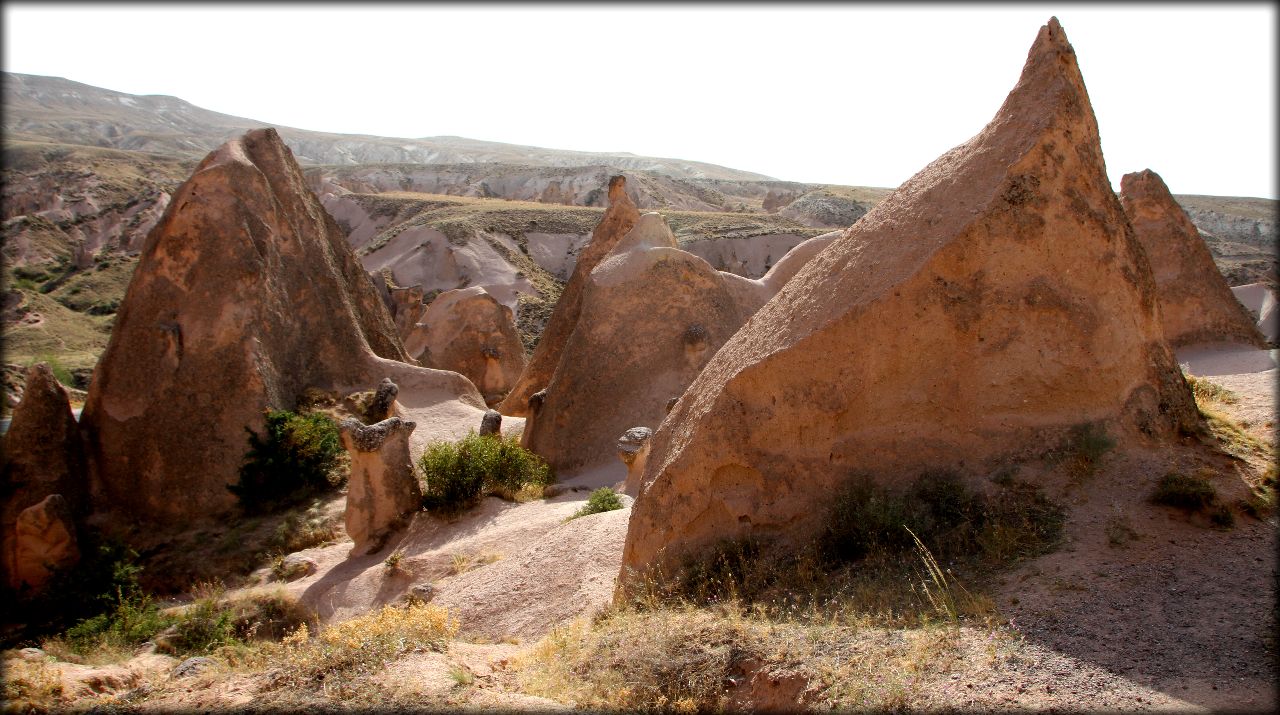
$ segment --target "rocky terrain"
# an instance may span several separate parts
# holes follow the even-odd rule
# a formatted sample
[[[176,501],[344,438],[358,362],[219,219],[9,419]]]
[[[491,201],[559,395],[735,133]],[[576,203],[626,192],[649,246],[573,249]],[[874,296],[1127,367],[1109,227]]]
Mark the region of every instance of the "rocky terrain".
[[[17,712],[421,709],[743,711],[998,709],[1274,711],[1276,591],[1275,302],[1261,203],[1212,197],[1197,204],[1219,232],[1207,237],[1152,171],[1128,175],[1118,196],[1108,182],[1095,117],[1074,48],[1054,17],[1036,35],[1020,77],[988,126],[892,190],[790,184],[695,162],[539,150],[455,139],[395,140],[248,127],[172,98],[133,97],[59,80],[5,75],[19,111],[7,113],[6,231],[6,382],[13,415],[0,444],[0,694]],[[1232,265],[1263,279],[1230,288],[1219,255],[1236,245],[1258,250]]]

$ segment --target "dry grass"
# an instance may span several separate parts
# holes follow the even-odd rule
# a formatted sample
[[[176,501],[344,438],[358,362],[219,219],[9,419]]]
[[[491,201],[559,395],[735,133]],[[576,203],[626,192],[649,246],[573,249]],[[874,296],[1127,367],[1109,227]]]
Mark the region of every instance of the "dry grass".
[[[451,575],[459,575],[488,564],[494,563],[502,559],[502,554],[495,552],[481,552],[474,554],[455,553],[451,555],[450,571]]]
[[[47,712],[58,710],[65,704],[63,688],[59,672],[45,660],[32,661],[21,657],[17,651],[6,651],[3,656],[3,674],[0,678],[0,698],[3,702],[0,712],[13,713]]]

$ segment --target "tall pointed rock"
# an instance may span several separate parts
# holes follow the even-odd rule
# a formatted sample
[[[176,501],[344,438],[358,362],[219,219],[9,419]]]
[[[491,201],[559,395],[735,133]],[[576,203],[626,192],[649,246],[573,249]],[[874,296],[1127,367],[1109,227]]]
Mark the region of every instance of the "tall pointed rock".
[[[609,206],[577,260],[572,274],[546,325],[532,356],[519,380],[498,408],[502,414],[524,416],[528,414],[528,400],[534,393],[546,388],[559,364],[566,344],[576,325],[582,308],[582,296],[591,273],[599,263],[635,225],[641,216],[625,190],[626,181],[624,176],[613,176],[609,182],[608,191]]]
[[[1158,439],[1195,420],[1192,398],[1162,337],[1150,269],[1107,179],[1096,123],[1073,50],[1055,18],[1039,31],[1019,81],[991,123],[975,137],[926,166],[809,262],[718,351],[656,432],[626,540],[623,575],[721,539],[748,534],[798,539],[818,528],[833,487],[857,471],[889,484],[940,466],[978,472],[1051,443],[1080,421],[1099,421],[1127,439]]]
[[[479,400],[474,388],[461,376],[402,365],[409,361],[382,301],[337,226],[308,188],[294,157],[274,129],[253,130],[210,153],[177,192],[163,217],[148,237],[115,323],[109,344],[96,368],[81,424],[88,442],[95,507],[173,522],[223,511],[235,503],[225,486],[235,482],[247,447],[245,427],[261,430],[264,408],[293,409],[305,389],[371,389],[386,375],[405,385],[397,371],[414,370],[449,394]]]
[[[1144,248],[1153,273],[1166,341],[1175,348],[1198,343],[1215,342],[1241,342],[1265,348],[1265,342],[1245,307],[1238,301],[1217,268],[1205,243],[1187,214],[1175,200],[1160,175],[1149,169],[1125,175],[1122,179],[1121,201],[1138,240]]]

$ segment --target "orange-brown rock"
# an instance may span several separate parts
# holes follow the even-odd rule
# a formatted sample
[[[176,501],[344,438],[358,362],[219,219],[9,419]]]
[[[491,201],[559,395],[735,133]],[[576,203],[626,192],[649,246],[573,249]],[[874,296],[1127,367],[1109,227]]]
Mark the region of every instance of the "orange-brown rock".
[[[455,399],[480,403],[475,389],[462,376],[411,367],[384,304],[339,229],[309,189],[291,153],[273,129],[254,130],[210,153],[177,192],[163,218],[147,238],[105,351],[96,368],[81,424],[87,436],[96,508],[175,522],[223,511],[234,504],[227,486],[235,482],[246,448],[246,427],[261,432],[264,408],[292,409],[306,388],[348,392],[370,389],[386,376],[398,382],[402,404],[410,393],[437,405]]]
[[[59,494],[51,494],[38,503],[19,512],[14,527],[12,565],[8,575],[8,586],[17,593],[31,595],[41,592],[54,576],[75,566],[80,557],[76,534],[77,530],[74,518],[66,500]]]
[[[582,305],[582,297],[588,278],[597,265],[635,225],[641,215],[625,191],[626,181],[623,176],[613,176],[609,182],[608,191],[609,206],[577,260],[572,274],[545,327],[537,345],[522,375],[498,408],[503,414],[521,416],[528,415],[528,400],[533,394],[546,388],[559,364],[567,342],[578,321]]]
[[[524,350],[511,309],[499,302],[481,286],[471,287],[442,292],[421,310],[417,323],[401,334],[408,353],[426,366],[460,373],[472,381],[479,389],[488,404],[497,404],[511,390],[525,369],[526,361]]]
[[[1056,19],[1041,29],[1019,80],[992,122],[979,135],[930,163],[816,256],[716,354],[655,433],[639,497],[634,504],[624,554],[623,583],[637,570],[719,540],[750,534],[789,541],[819,529],[830,493],[851,473],[861,472],[888,484],[941,466],[976,473],[1056,443],[1072,424],[1098,422],[1124,439],[1158,439],[1195,423],[1194,403],[1162,336],[1151,270],[1107,178],[1094,117],[1073,51]]]
[[[675,239],[660,213],[647,213],[591,273],[583,294],[577,325],[569,337],[538,414],[533,419],[526,445],[562,473],[614,460],[618,435],[635,426],[655,427],[664,419],[668,398],[681,394],[719,347],[736,331],[746,318],[723,275],[704,260],[677,248]]]
[[[57,381],[48,363],[39,363],[26,369],[22,400],[14,409],[9,429],[0,441],[0,494],[4,498],[0,510],[0,565],[5,571],[3,582],[12,585],[20,583],[32,570],[20,568],[17,562],[19,547],[16,530],[21,514],[57,493],[68,515],[68,524],[74,523],[73,517],[83,516],[88,506],[88,480],[85,456],[77,424],[70,407],[66,391]],[[73,545],[75,527],[69,527]]]
[[[360,555],[380,548],[386,537],[403,523],[404,517],[421,508],[422,492],[409,454],[409,437],[417,424],[395,417],[391,417],[372,425],[364,425],[353,419],[345,420],[340,427],[341,439],[351,458],[351,470],[345,514],[345,525],[347,533],[354,543],[351,555]]]
[[[1191,219],[1175,200],[1159,175],[1148,169],[1124,175],[1121,184],[1121,201],[1138,240],[1145,250],[1155,281],[1165,339],[1174,348],[1205,342],[1241,342],[1265,348],[1265,342],[1245,307],[1240,304],[1217,268],[1205,243]]]

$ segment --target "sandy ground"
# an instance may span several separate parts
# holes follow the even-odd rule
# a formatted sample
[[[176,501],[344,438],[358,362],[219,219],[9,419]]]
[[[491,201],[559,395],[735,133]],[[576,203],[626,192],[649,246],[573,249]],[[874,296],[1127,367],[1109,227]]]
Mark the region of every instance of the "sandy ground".
[[[1187,372],[1198,377],[1203,377],[1232,391],[1238,400],[1236,404],[1227,407],[1230,415],[1252,434],[1262,440],[1274,443],[1276,436],[1276,409],[1278,374],[1277,366],[1280,362],[1280,350],[1263,351],[1246,346],[1220,345],[1194,346],[1177,352],[1177,359]]]

